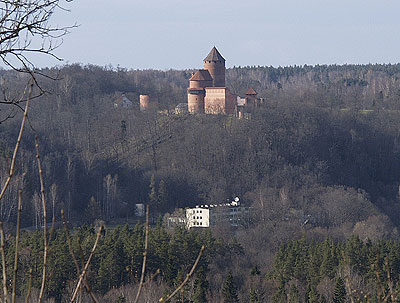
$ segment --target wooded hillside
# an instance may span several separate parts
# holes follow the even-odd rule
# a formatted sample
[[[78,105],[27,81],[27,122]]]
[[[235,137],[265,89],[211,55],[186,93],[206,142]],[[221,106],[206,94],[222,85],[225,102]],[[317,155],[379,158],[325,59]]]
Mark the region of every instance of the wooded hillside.
[[[266,102],[247,119],[218,115],[184,115],[145,113],[139,111],[139,94],[145,93],[158,96],[161,109],[170,109],[186,100],[186,90],[191,71],[141,71],[73,65],[45,71],[50,75],[59,76],[60,80],[41,79],[42,87],[50,93],[32,101],[27,128],[22,141],[14,179],[0,205],[0,219],[10,225],[15,222],[18,188],[23,187],[24,208],[21,226],[39,228],[43,222],[35,157],[34,134],[39,136],[49,214],[54,212],[58,222],[60,210],[65,209],[68,220],[75,225],[91,224],[98,218],[109,224],[133,222],[135,203],[150,203],[154,219],[176,209],[202,204],[222,203],[238,195],[242,203],[253,208],[251,220],[234,231],[234,238],[228,245],[235,243],[237,250],[228,258],[229,252],[219,251],[224,257],[210,261],[206,288],[215,295],[223,296],[221,286],[232,270],[232,282],[238,286],[241,300],[245,302],[255,278],[248,273],[255,267],[268,279],[262,279],[263,287],[268,290],[261,303],[280,296],[280,303],[291,290],[292,276],[283,281],[277,272],[271,274],[275,254],[284,243],[307,234],[307,239],[322,240],[329,236],[336,241],[343,241],[355,234],[362,241],[398,238],[400,210],[399,196],[400,174],[400,83],[398,79],[400,65],[269,67],[238,67],[227,70],[227,84],[234,93],[241,94],[252,86]],[[19,108],[0,105],[0,184],[6,179],[22,113]],[[11,71],[1,71],[4,97],[13,98],[21,94],[27,77]],[[96,289],[104,294],[112,287],[138,281],[126,274],[116,277],[117,284],[105,285],[98,272]],[[309,294],[316,289],[324,276],[310,283],[305,276],[296,292]],[[231,239],[233,232],[226,226],[222,225],[212,229],[214,239]],[[136,104],[131,108],[114,108],[114,101],[124,94]],[[335,253],[335,267],[341,257],[339,243]],[[339,269],[328,276],[329,280],[338,278]],[[173,243],[175,235],[165,235],[167,243]],[[163,273],[169,287],[172,280]],[[312,243],[303,249],[314,250]],[[62,296],[56,291],[49,296]],[[286,294],[275,294],[280,289]],[[132,232],[139,232],[140,225]]]

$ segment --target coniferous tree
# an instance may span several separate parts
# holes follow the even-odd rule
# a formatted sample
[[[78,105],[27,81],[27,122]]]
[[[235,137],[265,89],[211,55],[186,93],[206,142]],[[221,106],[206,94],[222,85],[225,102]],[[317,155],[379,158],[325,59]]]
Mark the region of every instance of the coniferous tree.
[[[260,301],[260,299],[258,293],[256,289],[250,289],[250,293],[249,300],[250,303],[259,303]]]
[[[167,205],[168,203],[168,193],[166,184],[164,180],[161,180],[159,184],[158,195],[159,211],[163,211]]]
[[[156,205],[158,201],[158,198],[156,186],[154,174],[151,177],[149,188],[150,188],[149,199],[150,204],[152,205]]]
[[[336,303],[342,303],[346,302],[346,294],[345,285],[343,279],[340,277],[338,277],[336,281],[336,282],[333,295],[333,302]]]
[[[287,302],[287,298],[285,286],[285,283],[283,279],[281,279],[279,283],[279,285],[276,292],[275,293],[273,297],[273,302],[276,303],[285,303]]]
[[[239,300],[237,292],[237,288],[233,280],[232,272],[229,272],[222,290],[223,297],[224,301],[222,302],[227,303],[235,303],[239,302]]]
[[[292,284],[290,288],[288,302],[291,303],[298,303],[300,299],[299,292],[295,284]]]
[[[321,303],[320,297],[318,293],[315,288],[311,288],[308,293],[307,300],[308,303]]]
[[[208,281],[207,283],[206,275],[203,268],[199,268],[199,269],[196,274],[196,278],[194,282],[194,289],[193,302],[196,303],[203,303],[207,302],[206,298],[206,294],[208,289]]]

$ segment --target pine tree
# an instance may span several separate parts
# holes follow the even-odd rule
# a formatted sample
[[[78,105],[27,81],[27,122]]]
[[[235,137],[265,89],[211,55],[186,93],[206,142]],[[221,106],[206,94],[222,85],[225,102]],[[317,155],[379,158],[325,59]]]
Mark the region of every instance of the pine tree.
[[[149,197],[149,201],[151,205],[156,205],[158,201],[158,197],[156,187],[154,174],[153,176],[152,174],[149,187],[150,189]]]
[[[252,303],[258,303],[260,302],[258,293],[256,289],[250,289],[250,293],[249,302]]]
[[[168,205],[168,193],[166,184],[164,180],[161,180],[159,184],[158,195],[159,210],[162,211],[164,207]]]
[[[207,302],[206,297],[206,293],[208,289],[208,283],[207,281],[205,272],[203,268],[199,268],[199,269],[196,274],[196,278],[194,282],[194,289],[193,302],[196,303],[203,303]]]
[[[235,303],[239,302],[239,300],[237,292],[237,288],[233,280],[232,272],[229,272],[222,290],[223,295],[224,303]]]
[[[290,288],[288,302],[291,303],[296,303],[300,302],[300,299],[299,292],[295,284],[292,284]]]
[[[316,290],[315,288],[311,288],[309,292],[308,293],[308,298],[307,302],[310,303],[321,303],[321,301],[319,295]]]
[[[285,283],[283,279],[281,279],[279,283],[279,285],[273,297],[273,302],[276,303],[285,303],[287,302],[287,298],[285,286]]]
[[[328,238],[322,243],[321,249],[322,247],[322,260],[320,268],[320,274],[321,278],[327,276],[325,277],[333,278],[335,273],[334,274],[335,264],[335,259],[333,246],[334,246],[333,242]]]
[[[346,293],[345,286],[344,282],[342,278],[338,277],[336,281],[336,284],[334,289],[333,298],[333,302],[336,303],[342,303],[346,302]]]

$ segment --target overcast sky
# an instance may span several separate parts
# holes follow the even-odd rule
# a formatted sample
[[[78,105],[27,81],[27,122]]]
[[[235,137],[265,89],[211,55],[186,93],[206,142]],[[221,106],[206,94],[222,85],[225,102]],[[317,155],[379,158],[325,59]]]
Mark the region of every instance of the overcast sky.
[[[178,69],[199,68],[202,64],[202,60],[215,45],[227,61],[227,66],[267,65],[271,66],[360,63],[400,63],[400,0],[394,0],[139,0],[76,0],[66,5],[72,12],[61,12],[53,16],[53,23],[62,25],[76,23],[81,25],[64,38],[64,44],[55,53],[65,59],[64,63],[76,63],[119,66],[136,69]],[[40,58],[38,62],[40,66],[50,66],[60,64],[49,58]]]

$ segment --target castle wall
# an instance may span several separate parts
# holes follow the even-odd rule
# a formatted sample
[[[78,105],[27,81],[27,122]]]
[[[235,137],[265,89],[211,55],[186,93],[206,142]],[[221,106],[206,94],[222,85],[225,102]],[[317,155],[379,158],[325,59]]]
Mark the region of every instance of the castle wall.
[[[204,109],[205,113],[210,114],[235,114],[237,100],[237,96],[230,93],[230,91],[225,87],[210,87],[205,89],[206,92],[204,100]]]
[[[227,88],[226,90],[226,104],[225,113],[228,114],[235,114],[237,101],[237,96],[230,93],[230,92]]]
[[[226,112],[226,89],[224,88],[207,88],[206,90],[206,94],[204,100],[204,107],[205,113],[210,114],[225,114]]]

